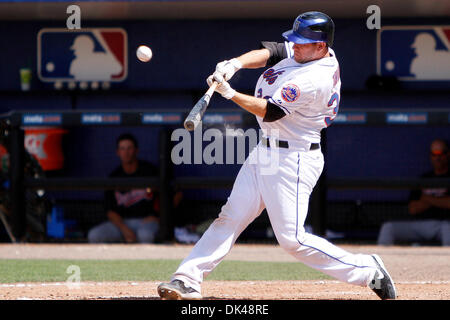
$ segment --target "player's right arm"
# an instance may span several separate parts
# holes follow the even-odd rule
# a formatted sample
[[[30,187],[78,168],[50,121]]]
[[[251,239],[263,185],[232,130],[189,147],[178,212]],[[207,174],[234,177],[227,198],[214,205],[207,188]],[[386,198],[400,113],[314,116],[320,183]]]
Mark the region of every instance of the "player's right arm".
[[[431,205],[425,201],[421,200],[413,200],[409,202],[408,206],[408,210],[411,215],[416,215],[421,213],[431,208]]]
[[[436,197],[437,196],[427,195],[423,195],[422,198],[423,201],[434,207],[442,209],[450,209],[450,196]]]

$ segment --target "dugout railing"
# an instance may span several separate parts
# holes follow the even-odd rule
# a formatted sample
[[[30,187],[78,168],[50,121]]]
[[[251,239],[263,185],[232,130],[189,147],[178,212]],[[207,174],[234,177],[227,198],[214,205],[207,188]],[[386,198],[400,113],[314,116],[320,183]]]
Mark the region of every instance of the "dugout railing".
[[[183,189],[206,189],[231,188],[235,177],[172,177],[170,151],[171,131],[176,128],[180,128],[187,114],[185,110],[87,110],[65,111],[53,110],[49,111],[14,111],[1,115],[1,121],[9,128],[10,150],[10,185],[12,224],[13,235],[19,240],[24,235],[26,226],[24,189],[61,190],[101,190],[125,187],[150,187],[160,190],[161,198],[160,212],[161,216],[161,228],[160,237],[163,241],[173,239],[173,218],[171,214],[171,200],[169,196],[171,188],[177,187]],[[75,177],[35,178],[24,176],[24,129],[28,126],[57,126],[61,127],[90,126],[159,126],[159,176],[152,178],[115,179],[102,177],[79,178]],[[427,179],[396,177],[356,178],[328,178],[325,170],[311,196],[312,226],[316,234],[323,235],[326,229],[327,191],[331,189],[356,189],[407,190],[425,187],[449,187],[450,179]],[[341,111],[332,126],[349,125],[357,126],[386,125],[434,126],[450,127],[450,110],[415,110],[409,113],[402,110],[353,110]],[[236,127],[255,126],[254,117],[244,112],[216,109],[205,114],[204,122],[210,126],[222,127],[230,119]],[[326,131],[322,133],[322,150],[326,154]]]
[[[232,178],[217,178],[211,183],[206,179],[191,177],[175,179],[171,179],[170,138],[171,130],[181,127],[187,113],[183,111],[171,109],[170,111],[164,110],[91,110],[11,111],[0,116],[0,120],[7,129],[10,149],[10,181],[9,188],[11,203],[11,212],[12,232],[16,239],[21,239],[26,232],[25,189],[44,190],[102,190],[135,187],[148,187],[160,191],[160,207],[161,223],[159,239],[164,240],[173,238],[173,226],[171,214],[171,206],[170,191],[172,187],[188,188],[195,184],[198,188],[229,188],[232,184]],[[119,126],[159,126],[159,176],[152,178],[124,178],[90,177],[86,178],[68,177],[37,178],[24,176],[24,162],[25,156],[24,137],[24,129],[28,126],[37,127],[41,126],[49,127],[54,126],[67,128],[81,126],[89,127],[96,126],[102,127]],[[240,112],[231,112],[227,109],[210,112],[204,119],[204,123],[214,126],[229,119],[236,123],[244,125],[250,125],[254,119]]]

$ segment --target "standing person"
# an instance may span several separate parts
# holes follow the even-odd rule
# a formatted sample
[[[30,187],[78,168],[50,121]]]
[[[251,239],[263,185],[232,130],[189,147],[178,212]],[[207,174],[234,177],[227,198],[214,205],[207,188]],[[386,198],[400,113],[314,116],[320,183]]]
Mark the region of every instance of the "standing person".
[[[159,229],[159,223],[158,202],[157,195],[149,188],[145,189],[117,190],[109,190],[105,192],[105,202],[108,221],[105,222],[91,229],[88,234],[88,241],[91,243],[101,243],[105,242],[148,243],[154,242],[156,234]],[[125,133],[119,136],[116,142],[117,148],[116,152],[119,158],[121,163],[109,176],[112,177],[144,177],[157,176],[158,173],[157,168],[148,162],[138,159],[138,143],[136,139],[133,135]]]
[[[393,245],[399,243],[417,243],[431,241],[436,241],[445,246],[450,246],[450,188],[425,188],[421,190],[414,190],[411,194],[408,209],[412,219],[403,221],[392,221],[383,223],[378,238],[378,245]],[[450,178],[449,164],[450,154],[448,146],[444,140],[436,139],[430,144],[430,159],[433,170],[422,175],[423,178]]]
[[[334,24],[331,18],[321,12],[305,12],[296,18],[292,29],[282,34],[288,42],[282,44],[263,42],[263,49],[251,51],[237,58],[219,63],[207,81],[210,86],[213,80],[221,83],[216,90],[225,98],[231,100],[245,110],[255,115],[264,134],[259,145],[253,150],[241,168],[227,202],[216,219],[174,273],[170,283],[163,283],[158,286],[158,293],[162,299],[201,299],[201,281],[212,271],[231,249],[241,232],[266,208],[275,234],[280,246],[304,264],[345,282],[362,286],[370,286],[381,299],[394,299],[396,295],[394,284],[378,255],[353,254],[335,246],[324,239],[306,232],[303,225],[308,211],[309,197],[323,169],[324,159],[320,147],[320,131],[330,125],[337,113],[340,95],[339,66],[334,52],[331,48],[334,35]],[[233,90],[227,81],[241,68],[258,68],[275,63],[259,77],[255,90],[255,96],[246,95]],[[265,171],[261,162],[249,161],[264,155],[277,162],[277,171],[270,174]]]

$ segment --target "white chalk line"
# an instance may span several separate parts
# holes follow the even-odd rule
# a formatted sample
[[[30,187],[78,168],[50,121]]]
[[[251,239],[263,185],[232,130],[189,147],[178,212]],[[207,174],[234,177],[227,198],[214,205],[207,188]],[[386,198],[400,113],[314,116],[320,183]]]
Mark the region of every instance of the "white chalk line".
[[[148,286],[150,282],[126,282],[119,281],[115,282],[82,282],[78,283],[70,282],[69,283],[63,282],[37,283],[24,283],[4,284],[0,284],[0,288],[17,288],[50,287],[60,287],[65,286],[71,289],[76,289],[82,286],[86,287],[105,286],[112,286],[110,285],[119,286]],[[432,284],[437,285],[446,284],[450,284],[450,280],[445,280],[443,281],[396,281],[395,284],[409,285]],[[324,285],[329,284],[344,284],[343,282],[335,280],[322,280],[311,282],[314,284]],[[257,281],[250,281],[253,283],[257,283]],[[311,283],[310,280],[306,282]],[[299,280],[298,283],[302,283]]]
[[[65,283],[67,282],[61,282],[39,283],[27,283],[5,284],[0,284],[0,288],[5,287],[11,288],[12,287],[20,288],[27,287],[51,287],[66,286],[70,288],[76,288],[82,286],[103,286],[108,285],[123,286],[127,286],[148,285],[148,283],[128,282],[123,282],[117,281],[119,282],[93,282],[95,283],[87,282],[83,282],[77,283],[71,282]]]

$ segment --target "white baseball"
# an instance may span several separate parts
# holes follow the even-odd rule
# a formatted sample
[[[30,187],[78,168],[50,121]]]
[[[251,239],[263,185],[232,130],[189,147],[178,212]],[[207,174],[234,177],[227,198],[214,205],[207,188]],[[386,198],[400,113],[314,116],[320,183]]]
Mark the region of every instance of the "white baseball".
[[[144,45],[140,45],[137,50],[136,54],[138,59],[143,62],[147,62],[151,60],[152,56],[152,51],[149,47]]]

